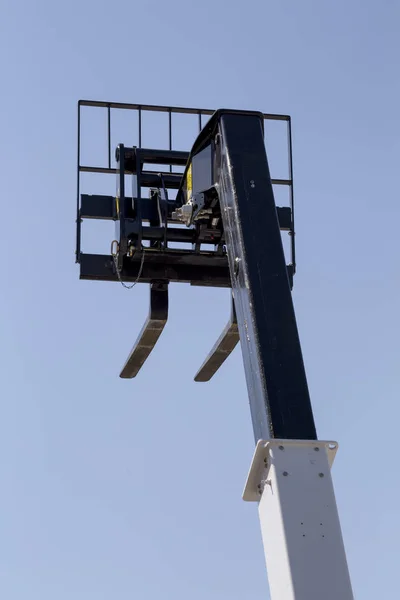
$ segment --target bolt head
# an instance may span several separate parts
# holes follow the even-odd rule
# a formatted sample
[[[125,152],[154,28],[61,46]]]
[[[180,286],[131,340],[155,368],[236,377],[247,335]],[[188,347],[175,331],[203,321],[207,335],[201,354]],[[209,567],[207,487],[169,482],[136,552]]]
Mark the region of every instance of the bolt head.
[[[234,275],[237,277],[239,273],[240,265],[240,258],[238,257],[236,257],[234,263]]]

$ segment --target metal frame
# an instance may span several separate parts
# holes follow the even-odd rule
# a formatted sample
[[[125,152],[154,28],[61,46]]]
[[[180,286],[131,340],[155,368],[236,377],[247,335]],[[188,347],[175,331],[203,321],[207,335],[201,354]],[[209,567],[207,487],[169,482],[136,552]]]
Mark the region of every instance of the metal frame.
[[[142,147],[142,117],[145,112],[167,113],[169,117],[168,128],[169,150],[173,150],[173,114],[189,114],[198,116],[198,122],[199,132],[203,129],[205,118],[213,115],[215,111],[208,109],[176,107],[86,100],[79,100],[78,105],[77,158],[76,242],[75,254],[77,263],[83,262],[92,264],[90,259],[85,261],[81,253],[81,226],[83,218],[92,218],[89,213],[94,211],[95,202],[101,202],[100,198],[107,203],[103,198],[108,198],[108,206],[112,202],[110,197],[91,197],[85,195],[87,209],[91,203],[90,212],[82,213],[81,192],[81,173],[92,173],[115,174],[117,169],[112,166],[112,150],[111,146],[112,128],[112,113],[117,110],[133,111],[137,113],[138,125],[138,148]],[[107,149],[106,166],[81,164],[81,141],[82,107],[98,108],[107,110]],[[291,215],[290,226],[286,226],[287,218],[284,214],[285,209],[281,209],[282,218],[285,225],[283,229],[287,230],[290,236],[291,256],[290,260],[292,273],[296,273],[295,238],[294,203],[293,179],[292,142],[291,117],[286,115],[263,113],[264,120],[277,121],[284,121],[287,125],[288,155],[289,179],[272,179],[272,184],[289,187],[289,199]],[[172,168],[170,165],[168,171],[163,174],[168,186],[176,189],[179,185],[178,178],[172,174]],[[150,186],[154,185],[158,179],[158,172],[149,171],[143,184]],[[127,277],[126,281],[130,281],[131,277],[127,274],[122,275]],[[104,255],[103,262],[110,264]],[[84,273],[83,278],[89,275]],[[107,275],[106,280],[110,280]]]

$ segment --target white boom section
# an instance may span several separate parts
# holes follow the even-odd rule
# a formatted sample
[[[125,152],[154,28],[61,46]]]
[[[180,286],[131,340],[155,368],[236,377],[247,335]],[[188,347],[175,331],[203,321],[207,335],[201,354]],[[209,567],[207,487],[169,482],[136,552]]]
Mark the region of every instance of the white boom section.
[[[281,440],[258,441],[243,496],[243,500],[259,502],[259,514],[271,596],[271,600],[353,600],[352,590],[330,469],[337,449],[337,442]]]

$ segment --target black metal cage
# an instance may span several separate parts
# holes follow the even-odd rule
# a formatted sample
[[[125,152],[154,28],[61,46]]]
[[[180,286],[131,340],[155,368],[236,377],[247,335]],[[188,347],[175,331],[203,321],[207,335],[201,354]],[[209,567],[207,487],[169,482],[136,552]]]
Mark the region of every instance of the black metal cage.
[[[130,145],[135,149],[140,150],[146,164],[137,181],[138,196],[142,198],[142,219],[146,221],[146,202],[141,193],[141,189],[150,188],[161,180],[168,190],[176,190],[180,187],[182,171],[189,156],[190,147],[176,149],[174,137],[174,120],[177,115],[191,115],[197,122],[197,133],[201,131],[214,111],[206,109],[174,107],[80,100],[78,104],[77,194],[76,241],[76,262],[80,264],[80,275],[82,279],[117,280],[117,273],[108,267],[112,264],[111,255],[86,254],[82,252],[82,222],[86,219],[118,220],[114,208],[116,198],[111,195],[95,195],[81,194],[81,177],[83,173],[95,173],[115,176],[118,170],[114,157],[115,148],[122,140],[113,140],[113,121],[116,112],[129,111],[135,115],[135,132],[132,136],[136,143]],[[148,282],[158,278],[162,262],[163,274],[172,281],[189,281],[194,284],[230,287],[228,262],[225,256],[213,256],[213,260],[205,252],[196,258],[191,251],[172,252],[168,257],[153,255],[148,257],[141,281]],[[273,186],[284,187],[289,191],[289,207],[277,207],[281,230],[288,232],[290,239],[290,268],[291,276],[295,271],[295,239],[291,121],[288,115],[263,114],[264,122],[273,121],[281,121],[286,123],[287,133],[287,144],[288,178],[275,178],[271,172]],[[85,117],[82,108],[103,112],[103,131],[92,132],[92,135],[100,136],[104,155],[101,162],[92,160],[82,162],[82,131]],[[145,134],[144,116],[149,117],[163,112],[167,120],[167,138],[162,144],[162,150],[147,149],[142,147]],[[182,242],[192,243],[191,229],[178,228],[170,217],[168,219],[169,237],[177,243]],[[150,226],[144,228],[146,239],[150,241],[156,232]],[[154,165],[158,166],[163,163],[164,172],[153,169]],[[122,277],[127,281],[132,279],[122,272]],[[137,276],[136,271],[132,276]]]
[[[210,110],[87,101],[80,101],[78,107],[77,232],[76,260],[80,265],[80,279],[150,284],[149,315],[119,375],[124,379],[136,376],[154,347],[167,322],[169,301],[168,291],[170,282],[185,282],[194,285],[231,288],[231,314],[227,325],[196,375],[196,381],[208,381],[221,366],[240,340],[248,389],[255,441],[272,437],[283,439],[317,439],[295,316],[291,291],[295,263],[293,186],[291,123],[289,116],[237,110]],[[109,254],[91,254],[81,251],[81,226],[84,219],[114,220],[116,228],[114,240],[110,239]],[[276,178],[271,160],[267,122],[286,122],[288,171],[287,178]],[[90,128],[89,136],[95,156],[103,146],[103,158],[82,163],[82,108],[103,111],[103,136],[95,126]],[[100,195],[81,194],[81,176],[85,173],[114,175],[114,193],[101,184]],[[136,140],[132,131],[123,130],[122,139],[113,139],[113,121],[116,110],[135,115]],[[186,147],[177,147],[178,130],[173,126],[178,114],[192,117],[197,121],[196,131],[185,140]],[[158,140],[157,113],[168,121],[163,143],[148,143],[144,125],[147,116]],[[279,188],[289,190],[289,206],[280,206]],[[289,247],[286,253],[282,231],[289,235]],[[130,198],[126,181],[132,179],[132,194]],[[89,175],[91,185],[94,175]]]

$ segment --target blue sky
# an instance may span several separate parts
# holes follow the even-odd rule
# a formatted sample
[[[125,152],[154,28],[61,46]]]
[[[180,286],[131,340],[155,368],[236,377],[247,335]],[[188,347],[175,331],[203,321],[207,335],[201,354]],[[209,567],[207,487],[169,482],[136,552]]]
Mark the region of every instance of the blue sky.
[[[397,177],[400,143],[398,62],[400,10],[396,1],[279,2],[202,2],[161,1],[107,3],[102,0],[21,2],[2,0],[0,21],[1,71],[1,151],[3,212],[3,258],[1,295],[0,462],[0,596],[9,600],[110,600],[115,598],[236,600],[268,592],[256,506],[244,504],[240,497],[254,448],[241,355],[238,350],[209,385],[194,384],[193,376],[228,317],[227,292],[173,286],[170,301],[170,320],[161,340],[137,381],[122,381],[116,376],[147,314],[147,286],[128,291],[117,285],[80,281],[74,260],[76,127],[76,105],[79,98],[176,105],[243,108],[291,114],[293,121],[298,263],[294,299],[319,437],[338,439],[340,446],[333,473],[355,596],[362,599],[398,598],[399,482],[397,472],[397,439],[399,415],[399,254],[397,224],[400,216]],[[100,243],[109,245],[105,229],[99,228]]]

